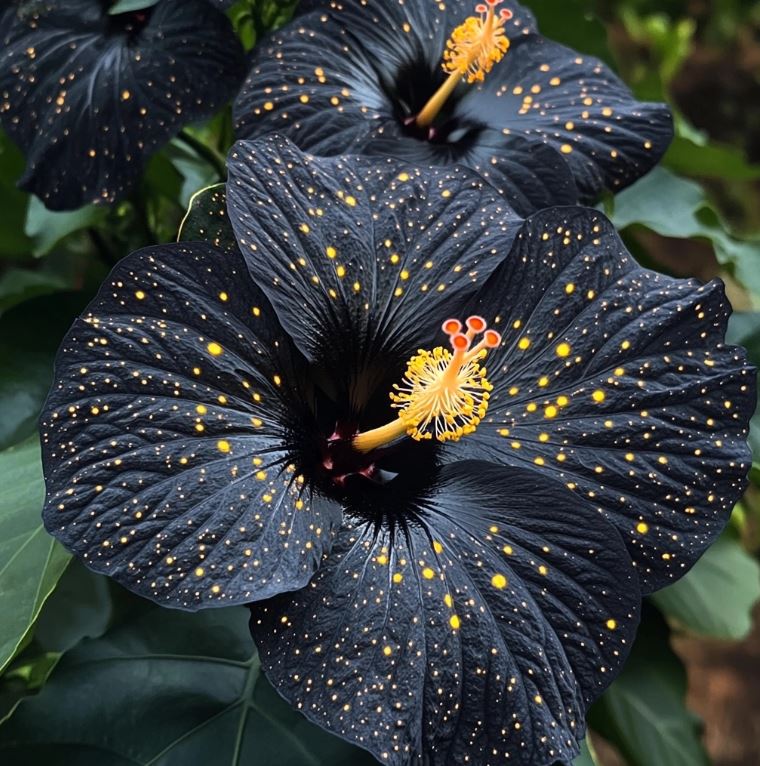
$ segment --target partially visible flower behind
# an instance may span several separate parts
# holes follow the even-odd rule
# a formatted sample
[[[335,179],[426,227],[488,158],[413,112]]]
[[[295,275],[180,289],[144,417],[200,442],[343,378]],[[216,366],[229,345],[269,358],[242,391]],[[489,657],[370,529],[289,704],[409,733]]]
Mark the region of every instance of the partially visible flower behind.
[[[115,3],[99,0],[21,0],[0,14],[0,125],[26,153],[27,166],[19,187],[37,195],[52,210],[74,209],[88,203],[111,203],[125,196],[138,181],[147,159],[185,125],[210,116],[235,94],[244,75],[244,52],[227,17],[205,0],[163,0],[145,9],[111,15],[108,8]]]
[[[229,161],[228,210],[237,245],[224,254],[207,243],[183,243],[137,251],[119,264],[62,344],[41,428],[47,491],[44,524],[90,567],[163,604],[189,609],[252,602],[251,626],[266,674],[283,695],[309,718],[394,765],[520,762],[524,766],[569,763],[578,752],[588,705],[617,676],[639,621],[640,595],[682,576],[721,531],[745,486],[751,459],[745,436],[755,400],[754,372],[741,349],[723,345],[729,309],[721,284],[679,280],[639,268],[603,215],[584,208],[550,209],[521,222],[494,191],[466,168],[420,168],[401,161],[309,157],[282,138],[237,143]]]
[[[522,215],[550,205],[594,201],[605,188],[615,193],[648,172],[658,162],[672,138],[672,119],[667,105],[636,102],[627,86],[600,60],[576,52],[539,35],[532,14],[514,1],[491,0],[474,8],[469,0],[388,2],[384,0],[343,0],[306,3],[305,13],[260,43],[254,51],[251,71],[235,103],[237,137],[248,139],[275,132],[288,136],[302,149],[321,155],[352,153],[399,157],[418,164],[465,164],[490,181]]]

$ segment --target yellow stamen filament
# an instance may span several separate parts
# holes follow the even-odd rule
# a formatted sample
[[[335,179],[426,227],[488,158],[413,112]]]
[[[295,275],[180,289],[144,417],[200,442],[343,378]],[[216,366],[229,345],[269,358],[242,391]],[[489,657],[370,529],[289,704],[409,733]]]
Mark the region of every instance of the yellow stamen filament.
[[[463,78],[469,83],[482,82],[493,66],[501,60],[509,48],[510,42],[503,27],[512,16],[511,10],[503,9],[497,16],[493,10],[503,0],[488,0],[486,4],[478,4],[475,9],[480,15],[469,17],[455,29],[447,42],[443,57],[442,68],[449,73],[448,77],[415,118],[416,125],[423,128],[430,126],[449,97]]]
[[[485,320],[474,315],[467,320],[467,330],[464,334],[459,320],[447,320],[442,327],[449,336],[451,350],[438,346],[431,351],[421,350],[409,361],[402,383],[394,386],[394,391],[390,393],[393,408],[399,410],[397,419],[383,426],[357,435],[353,441],[354,448],[361,452],[368,452],[406,435],[418,441],[433,439],[443,442],[459,440],[463,436],[474,432],[486,413],[492,386],[486,378],[486,369],[480,365],[490,349],[497,347],[502,342],[499,333],[488,329]],[[473,340],[482,333],[482,339],[473,346]]]

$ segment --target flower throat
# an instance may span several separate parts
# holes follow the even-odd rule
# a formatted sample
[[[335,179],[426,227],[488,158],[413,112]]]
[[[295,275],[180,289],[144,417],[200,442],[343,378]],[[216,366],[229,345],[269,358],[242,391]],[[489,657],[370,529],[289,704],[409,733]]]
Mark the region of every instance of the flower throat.
[[[504,0],[487,0],[486,4],[478,4],[474,10],[480,15],[469,17],[455,29],[447,42],[443,57],[442,68],[449,76],[428,101],[416,117],[410,119],[417,127],[429,129],[444,105],[462,79],[466,79],[467,83],[482,82],[495,63],[499,63],[511,44],[504,30],[505,23],[514,16],[509,9],[501,9],[497,15],[494,9]]]

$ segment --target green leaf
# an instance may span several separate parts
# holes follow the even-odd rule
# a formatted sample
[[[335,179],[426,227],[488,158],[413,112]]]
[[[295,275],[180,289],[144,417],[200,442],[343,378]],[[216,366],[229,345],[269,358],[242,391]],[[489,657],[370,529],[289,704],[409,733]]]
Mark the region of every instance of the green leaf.
[[[0,412],[0,449],[8,447],[35,433],[38,416],[51,382],[54,353],[74,317],[78,315],[87,303],[89,296],[83,292],[70,292],[32,299],[11,309],[0,318]]]
[[[598,766],[591,744],[588,737],[581,743],[581,754],[573,761],[573,766]]]
[[[731,265],[736,276],[744,285],[755,293],[760,295],[760,241],[744,241],[736,239],[729,234],[698,183],[681,178],[662,167],[658,167],[631,187],[618,194],[615,200],[612,220],[620,230],[633,225],[642,225],[663,236],[679,238],[700,238],[710,240],[720,263]]]
[[[200,189],[204,188],[219,180],[215,167],[206,159],[185,142],[181,138],[174,139],[162,151],[183,179],[178,200],[183,207],[187,207],[194,194]],[[205,149],[210,156],[216,156],[210,146]],[[198,145],[203,146],[203,142],[197,139]],[[185,131],[182,135],[189,136],[189,132]],[[220,159],[223,165],[224,160]]]
[[[526,4],[536,15],[541,33],[546,37],[559,42],[581,52],[597,57],[614,66],[614,61],[607,43],[607,34],[605,26],[587,9],[588,3],[581,0],[565,0],[559,4],[556,0],[527,0]]]
[[[248,612],[245,608],[214,609],[193,614],[153,608],[127,623],[110,631],[101,639],[85,641],[62,658],[39,695],[23,700],[10,720],[0,727],[0,761],[5,766],[26,766],[33,761],[49,766],[102,766],[105,756],[109,766],[277,766],[362,766],[376,763],[368,754],[322,731],[289,707],[265,681],[247,628]]]
[[[145,9],[153,6],[157,4],[160,0],[119,0],[109,9],[108,13],[112,15]]]
[[[36,296],[48,294],[68,288],[68,284],[62,277],[56,274],[17,268],[11,268],[0,277],[0,313],[17,304]]]
[[[111,619],[113,610],[107,578],[89,571],[77,559],[73,559],[62,576],[56,588],[44,606],[36,623],[34,639],[36,645],[48,652],[67,652],[84,638],[98,638],[105,632]]]
[[[676,136],[663,160],[670,170],[683,175],[734,181],[748,181],[760,178],[760,166],[749,164],[741,150],[734,147],[708,143],[702,144],[684,136]]]
[[[0,257],[9,258],[17,258],[31,254],[31,242],[24,233],[24,226],[29,196],[16,188],[16,182],[23,173],[25,162],[22,154],[4,133],[0,132],[0,198],[2,202],[2,215],[0,215]]]
[[[34,439],[0,453],[0,558],[0,630],[0,672],[8,664],[27,636],[47,598],[53,590],[71,556],[44,531],[40,515],[44,492],[39,443]]]
[[[237,250],[238,246],[227,214],[225,184],[221,183],[199,190],[191,199],[188,211],[180,226],[178,241],[203,241],[214,245],[222,250],[233,252]]]
[[[595,730],[619,749],[629,766],[709,766],[709,760],[700,738],[700,720],[684,706],[687,683],[685,668],[669,646],[669,631],[662,617],[651,607],[645,610],[639,634],[623,672],[591,709],[589,720]]]
[[[747,350],[749,359],[756,367],[760,367],[760,312],[734,312],[729,321],[726,340],[732,344],[743,346]],[[758,391],[758,405],[750,423],[750,432],[748,442],[755,456],[760,456],[760,391]],[[753,478],[756,484],[758,479]]]
[[[8,342],[0,341],[0,406],[2,413],[0,420],[0,449],[6,448],[29,436],[34,432],[40,410],[48,391],[52,376],[52,354],[38,352],[15,348],[10,337]]]
[[[714,543],[686,576],[673,585],[655,594],[652,598],[655,604],[668,616],[690,631],[715,638],[740,639],[748,635],[752,627],[752,608],[760,599],[760,566],[745,552],[740,543],[729,536],[724,536]]]
[[[100,222],[106,217],[108,212],[106,208],[90,205],[69,212],[55,212],[48,210],[38,198],[31,196],[24,230],[27,236],[32,239],[32,252],[34,256],[39,257],[45,255],[51,251],[59,241],[70,234],[95,225]]]
[[[30,658],[19,659],[10,666],[0,678],[0,724],[7,720],[13,713],[21,700],[40,689],[44,684],[61,656],[57,653],[43,653]]]

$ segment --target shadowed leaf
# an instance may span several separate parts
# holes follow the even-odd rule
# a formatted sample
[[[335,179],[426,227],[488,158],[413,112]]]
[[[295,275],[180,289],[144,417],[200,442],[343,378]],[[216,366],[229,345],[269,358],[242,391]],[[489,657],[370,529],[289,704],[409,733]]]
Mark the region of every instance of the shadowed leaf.
[[[700,721],[684,705],[687,681],[684,667],[668,645],[668,631],[663,619],[653,610],[645,611],[645,618],[627,664],[620,676],[592,709],[589,718],[590,725],[618,748],[630,766],[708,766],[709,760],[700,739]]]
[[[226,197],[226,184],[222,183],[209,186],[195,193],[191,199],[188,210],[181,224],[178,236],[178,241],[202,241],[212,245],[226,252],[238,252],[238,247],[227,212]]]
[[[5,766],[27,766],[31,760],[51,766],[94,766],[106,762],[111,766],[267,766],[367,766],[375,762],[365,753],[321,732],[281,700],[264,679],[247,628],[248,612],[241,608],[209,611],[195,615],[155,609],[96,640],[85,642],[64,656],[40,694],[23,702],[12,717],[0,730],[0,758]],[[114,693],[93,694],[93,690],[118,690]]]
[[[760,271],[757,267],[760,256],[760,241],[744,241],[734,238],[728,233],[699,184],[679,177],[661,166],[617,196],[612,220],[620,230],[635,224],[642,225],[663,236],[678,238],[700,238],[709,240],[713,246],[719,262],[732,267],[737,278],[753,292],[760,293]]]
[[[653,595],[654,603],[667,615],[692,632],[717,638],[738,639],[745,638],[752,628],[752,608],[760,598],[760,565],[745,552],[740,543],[725,535],[711,546],[688,574],[677,583]]]

